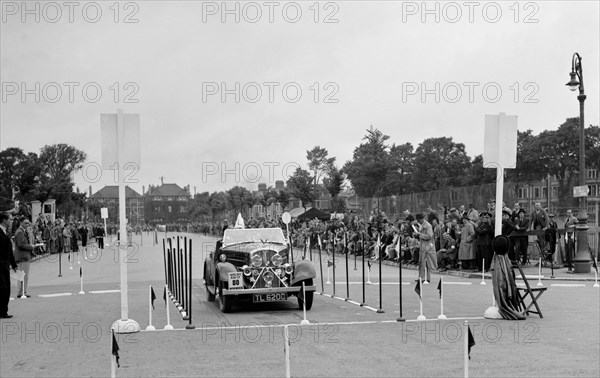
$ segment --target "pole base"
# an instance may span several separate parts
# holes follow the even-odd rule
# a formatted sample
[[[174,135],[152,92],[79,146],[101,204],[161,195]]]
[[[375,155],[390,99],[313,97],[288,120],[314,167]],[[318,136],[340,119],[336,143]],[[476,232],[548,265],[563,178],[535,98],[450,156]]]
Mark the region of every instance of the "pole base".
[[[331,284],[331,282],[329,281],[327,281],[326,284]]]
[[[189,316],[185,315],[183,315],[182,320],[187,321],[189,320]]]
[[[305,319],[303,319],[300,323],[300,325],[309,325],[311,324],[309,320]]]
[[[193,324],[189,324],[184,328],[189,329],[195,329],[195,326]]]
[[[591,272],[591,268],[590,261],[574,261],[574,269],[573,273],[589,273]]]
[[[437,319],[443,320],[441,319],[447,319],[447,316],[443,314],[439,314],[441,315],[438,315]]]
[[[385,313],[385,311],[381,309],[378,309],[377,312],[378,314]]]
[[[140,332],[140,327],[138,323],[134,320],[130,319],[122,320],[124,319],[119,319],[113,323],[111,327],[115,333],[119,334],[123,334],[134,333]]]
[[[85,294],[85,292],[83,291],[79,291],[78,295],[79,294]]]
[[[351,299],[349,298],[345,298],[345,300],[343,301],[347,302]]]
[[[480,285],[486,285],[486,282],[485,281],[481,281]]]
[[[152,325],[148,325],[145,330],[148,331],[153,331],[157,329]]]
[[[535,285],[539,287],[541,286],[544,286],[542,282],[540,281]]]
[[[364,307],[368,305],[365,303],[360,303],[360,307]]]
[[[365,283],[370,285],[373,283],[369,280]]]
[[[596,283],[592,286],[596,288],[600,287],[600,284]]]
[[[491,306],[486,310],[484,314],[484,318],[489,319],[502,319],[502,317],[500,313],[499,312],[499,308],[496,306]]]
[[[174,327],[172,325],[168,324],[166,325],[165,325],[163,329],[166,330],[174,330]]]
[[[399,317],[401,318],[397,318],[397,322],[404,322],[407,320],[405,318]]]
[[[426,320],[426,317],[423,315],[419,315],[417,318],[417,320],[422,321],[422,320]]]

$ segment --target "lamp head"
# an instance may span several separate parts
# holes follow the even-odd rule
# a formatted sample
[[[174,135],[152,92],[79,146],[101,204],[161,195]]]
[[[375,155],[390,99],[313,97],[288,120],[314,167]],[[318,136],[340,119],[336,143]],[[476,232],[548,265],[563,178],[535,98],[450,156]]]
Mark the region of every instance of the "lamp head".
[[[567,85],[571,91],[573,91],[577,90],[580,84],[578,80],[577,79],[577,75],[573,70],[570,74],[571,78],[569,82],[564,85]]]

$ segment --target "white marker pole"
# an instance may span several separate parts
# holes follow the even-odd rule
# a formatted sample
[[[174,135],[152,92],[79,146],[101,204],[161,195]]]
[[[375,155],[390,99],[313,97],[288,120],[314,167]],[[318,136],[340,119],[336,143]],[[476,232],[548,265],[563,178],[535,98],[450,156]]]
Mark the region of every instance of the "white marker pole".
[[[85,294],[84,290],[83,289],[83,285],[82,270],[80,266],[80,289],[79,294]]]
[[[600,287],[600,285],[598,283],[598,276],[597,267],[595,270],[595,282],[593,286],[593,287],[597,288]],[[598,265],[597,258],[595,257],[594,256],[594,260],[596,264],[596,268]]]
[[[482,261],[481,282],[480,285],[486,285],[484,273],[485,273],[485,258],[483,258]]]
[[[328,261],[327,274],[327,279],[326,284],[331,284],[330,279],[330,270],[329,263]]]
[[[168,301],[165,301],[166,312],[167,318],[167,325],[165,325],[163,329],[166,330],[173,330],[174,328],[170,323],[170,314],[169,310]],[[165,288],[167,288],[167,285],[165,285]],[[168,288],[167,291],[168,293]]]
[[[370,268],[371,270],[370,266],[368,266],[367,275],[367,280],[366,284],[372,284],[371,280],[370,279]]]
[[[424,265],[424,269],[425,267],[424,271],[425,277],[423,277],[423,284],[429,284],[429,281],[427,279],[427,275],[428,269],[426,261],[428,260],[425,260]]]
[[[146,331],[153,331],[157,329],[152,325],[152,287],[153,286],[149,285],[149,324],[146,328]]]
[[[299,323],[302,325],[306,325],[310,324],[306,317],[306,298],[305,283],[303,280],[302,284],[303,298],[302,303],[303,301],[303,311],[304,319]]]
[[[446,315],[444,315],[443,308],[443,298],[444,294],[443,283],[443,276],[441,276],[440,279],[440,286],[442,290],[441,291],[440,305],[441,311],[440,309],[440,314],[438,317],[438,319],[447,319]]]
[[[464,378],[468,378],[469,374],[469,366],[468,345],[468,334],[469,330],[468,325],[468,321],[464,321],[465,326],[464,337]]]
[[[538,278],[538,282],[536,286],[543,286],[543,283],[541,281],[542,271],[541,273],[542,267],[542,260],[540,256],[539,261]]]
[[[422,298],[424,290],[421,277],[419,277],[420,297],[420,314],[417,318],[417,320],[426,320],[426,318],[423,314],[423,298]]]
[[[290,368],[290,354],[289,329],[289,325],[285,325],[284,328],[284,350],[285,358],[286,374],[286,378],[290,378],[291,377]]]

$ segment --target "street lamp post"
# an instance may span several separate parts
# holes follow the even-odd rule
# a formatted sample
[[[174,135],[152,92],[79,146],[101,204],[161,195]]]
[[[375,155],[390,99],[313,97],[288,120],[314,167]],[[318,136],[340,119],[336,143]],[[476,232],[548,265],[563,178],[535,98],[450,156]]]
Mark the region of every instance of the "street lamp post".
[[[572,92],[579,89],[578,99],[580,104],[579,131],[579,185],[582,186],[586,185],[585,153],[584,110],[584,104],[585,98],[582,65],[582,58],[578,53],[574,53],[572,60],[572,70],[570,74],[570,81],[566,84]],[[577,248],[576,255],[573,260],[574,264],[574,273],[588,273],[591,271],[590,262],[591,261],[588,246],[588,228],[587,221],[588,219],[586,207],[586,196],[579,197],[579,209],[576,242],[577,240]]]

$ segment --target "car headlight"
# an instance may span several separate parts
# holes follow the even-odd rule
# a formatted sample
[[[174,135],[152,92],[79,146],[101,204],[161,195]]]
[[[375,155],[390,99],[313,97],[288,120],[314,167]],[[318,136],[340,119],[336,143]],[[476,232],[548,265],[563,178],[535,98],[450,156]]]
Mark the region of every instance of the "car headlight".
[[[260,267],[262,264],[263,263],[262,258],[260,255],[256,254],[251,258],[251,262],[254,267]]]
[[[227,258],[225,254],[220,254],[219,259],[222,262],[226,262]]]
[[[281,255],[277,254],[276,254],[272,256],[271,261],[274,266],[277,267],[281,266],[283,262],[283,259]]]
[[[252,273],[250,267],[248,265],[244,265],[242,268],[243,274],[246,276],[250,276]]]
[[[279,268],[275,270],[275,273],[276,275],[281,277],[282,275],[283,277],[284,271],[281,269]]]
[[[268,285],[272,284],[271,283],[274,279],[274,274],[272,272],[268,271],[263,274],[263,278]]]
[[[284,266],[284,270],[286,274],[292,274],[293,270],[293,266],[290,264],[285,264]]]

